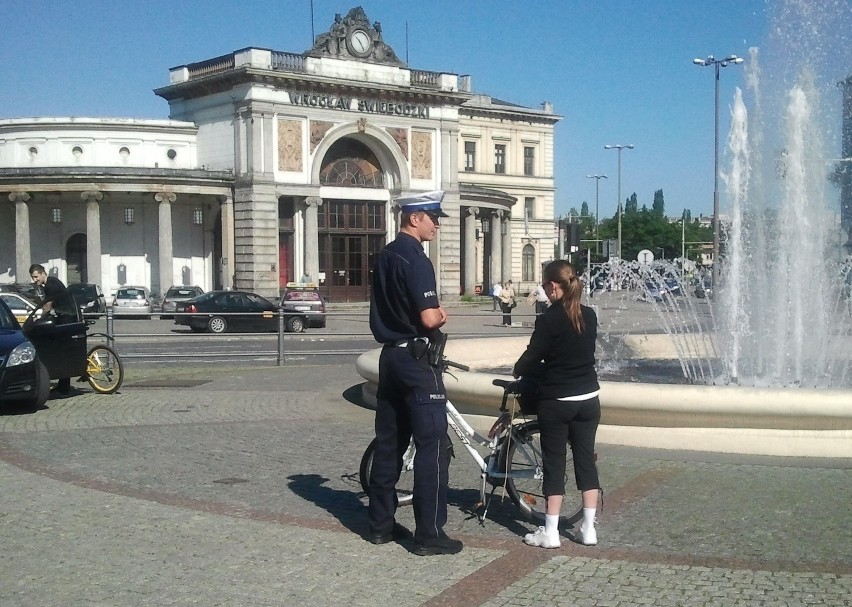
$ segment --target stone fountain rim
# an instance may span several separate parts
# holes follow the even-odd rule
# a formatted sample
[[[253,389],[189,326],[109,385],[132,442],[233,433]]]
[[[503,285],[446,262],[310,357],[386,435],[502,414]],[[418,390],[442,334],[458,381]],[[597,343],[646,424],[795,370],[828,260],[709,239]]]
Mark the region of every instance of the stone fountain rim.
[[[852,389],[767,388],[724,386],[656,384],[629,382],[601,382],[602,423],[599,440],[606,434],[621,437],[610,442],[635,446],[661,447],[661,434],[680,433],[684,438],[679,441],[666,436],[671,448],[755,454],[830,457],[852,457]],[[509,376],[475,372],[475,370],[512,365],[529,342],[528,336],[458,340],[448,343],[446,351],[448,358],[471,366],[472,372],[453,372],[444,379],[448,396],[463,413],[492,416],[496,414],[503,391],[491,384],[492,378]],[[365,399],[374,401],[374,387],[378,380],[378,359],[381,349],[374,349],[360,356],[356,363],[357,372],[373,387],[365,389]],[[624,428],[635,428],[635,432],[625,432]]]

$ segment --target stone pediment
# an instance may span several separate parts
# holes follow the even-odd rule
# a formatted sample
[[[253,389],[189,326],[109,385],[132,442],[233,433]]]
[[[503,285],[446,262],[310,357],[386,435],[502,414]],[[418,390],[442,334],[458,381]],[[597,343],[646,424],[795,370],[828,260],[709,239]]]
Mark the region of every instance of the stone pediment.
[[[302,56],[320,58],[325,57],[405,67],[404,63],[399,60],[392,48],[383,41],[381,24],[377,21],[371,24],[363,8],[359,6],[350,10],[344,18],[338,13],[328,31],[316,36],[313,47]]]

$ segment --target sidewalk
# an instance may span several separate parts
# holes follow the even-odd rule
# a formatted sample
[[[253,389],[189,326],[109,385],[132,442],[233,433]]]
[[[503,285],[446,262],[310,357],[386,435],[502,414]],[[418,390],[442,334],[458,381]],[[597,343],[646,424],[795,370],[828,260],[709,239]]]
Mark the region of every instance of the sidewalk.
[[[365,541],[365,500],[357,480],[359,457],[372,436],[372,412],[354,403],[361,381],[352,364],[252,369],[216,366],[146,376],[131,370],[119,395],[99,396],[84,388],[71,398],[49,400],[47,408],[30,415],[0,415],[0,541],[3,547],[0,575],[0,607],[27,605],[65,606],[258,605],[398,606],[633,605],[847,605],[852,589],[849,462],[727,456],[599,446],[599,465],[606,492],[603,510],[599,512],[599,546],[583,547],[564,539],[561,549],[543,550],[524,546],[520,537],[533,526],[520,519],[510,501],[492,503],[484,527],[467,513],[478,501],[478,471],[460,448],[452,465],[448,533],[466,542],[460,555],[419,558],[397,543],[377,547]],[[411,528],[413,515],[406,507],[397,519]],[[149,388],[153,379],[171,388]]]

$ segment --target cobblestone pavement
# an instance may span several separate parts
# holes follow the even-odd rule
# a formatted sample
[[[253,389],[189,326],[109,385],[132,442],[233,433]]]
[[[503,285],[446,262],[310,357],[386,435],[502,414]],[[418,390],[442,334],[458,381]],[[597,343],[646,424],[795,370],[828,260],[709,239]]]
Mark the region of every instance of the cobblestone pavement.
[[[119,394],[95,395],[86,386],[36,412],[0,415],[0,606],[325,605],[463,606],[580,605],[848,605],[852,590],[852,543],[850,519],[852,461],[844,460],[797,460],[656,451],[599,445],[599,464],[606,491],[596,547],[581,547],[565,537],[561,549],[543,550],[524,546],[520,537],[533,526],[521,519],[509,501],[492,504],[484,527],[469,512],[478,500],[478,471],[464,452],[452,464],[448,534],[464,539],[465,549],[459,555],[423,558],[411,554],[405,545],[374,546],[365,541],[365,501],[356,476],[361,453],[372,436],[372,412],[352,402],[361,382],[349,361],[341,365],[247,369],[225,366],[139,371],[132,369]],[[413,513],[404,507],[398,519],[411,528]]]

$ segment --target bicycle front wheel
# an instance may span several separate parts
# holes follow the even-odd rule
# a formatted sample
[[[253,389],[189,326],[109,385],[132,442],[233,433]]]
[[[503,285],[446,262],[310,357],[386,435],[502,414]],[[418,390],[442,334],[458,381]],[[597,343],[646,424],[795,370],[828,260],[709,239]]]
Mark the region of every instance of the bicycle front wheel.
[[[123,382],[123,365],[117,353],[111,348],[105,345],[96,345],[89,350],[87,357],[87,381],[96,392],[103,394],[111,394],[117,391]]]
[[[414,475],[413,467],[415,448],[412,440],[403,456],[402,468],[399,480],[396,486],[397,499],[399,507],[412,504],[413,500]],[[359,479],[364,492],[369,496],[369,481],[375,448],[377,439],[374,438],[368,446],[362,457],[359,469]]]
[[[545,518],[546,499],[543,492],[543,472],[539,425],[537,421],[531,421],[517,427],[505,441],[501,450],[499,457],[506,474],[506,488],[511,499],[527,518],[536,522],[543,522]],[[560,523],[571,526],[582,518],[582,504],[576,509],[563,502],[563,511],[568,507],[567,514],[560,516]],[[573,468],[572,454],[569,447],[567,454],[565,486],[573,486],[573,479],[569,480],[569,473]]]

